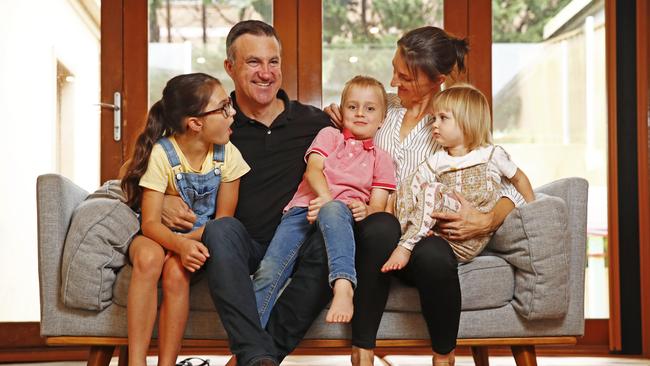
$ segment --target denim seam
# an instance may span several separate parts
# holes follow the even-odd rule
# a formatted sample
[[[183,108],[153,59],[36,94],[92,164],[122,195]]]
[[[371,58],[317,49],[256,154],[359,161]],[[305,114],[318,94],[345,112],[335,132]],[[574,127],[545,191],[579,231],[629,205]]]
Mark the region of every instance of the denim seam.
[[[285,271],[288,265],[297,254],[300,248],[304,243],[305,239],[290,252],[290,256],[288,256],[282,264],[281,269],[277,272],[275,277],[269,287],[271,289],[267,293],[267,295],[264,300],[261,308],[258,312],[260,315],[266,312],[269,307],[269,305],[273,296],[271,296],[275,291],[278,285],[278,283],[282,273]]]

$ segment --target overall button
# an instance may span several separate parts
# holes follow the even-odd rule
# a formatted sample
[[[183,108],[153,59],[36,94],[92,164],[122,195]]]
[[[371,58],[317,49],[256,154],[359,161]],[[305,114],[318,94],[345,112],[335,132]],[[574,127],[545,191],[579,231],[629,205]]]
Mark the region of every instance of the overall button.
[[[268,130],[267,133],[269,135],[273,132],[270,130]]]
[[[220,170],[219,168],[215,168],[214,172],[216,176],[217,175],[220,175]]]
[[[182,178],[182,174],[180,173],[179,173],[176,175],[176,179],[179,180],[183,179]]]

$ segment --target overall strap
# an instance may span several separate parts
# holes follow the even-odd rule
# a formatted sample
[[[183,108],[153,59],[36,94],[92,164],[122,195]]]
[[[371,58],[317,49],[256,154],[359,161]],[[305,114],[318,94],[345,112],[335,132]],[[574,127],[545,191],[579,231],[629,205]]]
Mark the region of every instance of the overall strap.
[[[492,157],[497,146],[498,145],[494,145],[491,151],[488,159],[487,162],[488,164],[491,161]]]
[[[167,156],[169,162],[172,167],[173,168],[174,168],[181,165],[180,160],[171,142],[168,137],[162,137],[158,142],[163,148]]]
[[[224,162],[225,154],[225,145],[221,145],[215,144],[213,146],[213,160],[219,162]]]

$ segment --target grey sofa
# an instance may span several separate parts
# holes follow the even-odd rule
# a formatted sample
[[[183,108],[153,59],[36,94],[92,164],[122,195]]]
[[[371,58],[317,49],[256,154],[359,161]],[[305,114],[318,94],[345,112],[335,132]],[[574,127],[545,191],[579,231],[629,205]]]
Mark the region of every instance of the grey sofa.
[[[536,202],[514,210],[494,236],[484,253],[473,261],[459,266],[462,292],[462,310],[459,334],[459,345],[471,346],[476,365],[487,365],[487,348],[494,345],[511,346],[518,365],[535,365],[535,344],[574,344],[584,329],[583,307],[586,231],[587,182],[580,178],[566,178],[536,189]],[[62,277],[66,278],[66,290],[85,291],[85,287],[97,284],[67,283],[81,280],[69,273],[62,273],[64,246],[74,211],[90,194],[62,176],[50,174],[39,176],[37,184],[38,223],[38,247],[41,311],[41,335],[52,345],[90,345],[92,350],[87,364],[106,366],[116,345],[126,352],[127,323],[126,318],[126,298],[131,269],[118,254],[105,259],[101,275],[87,280],[99,282],[103,287],[95,310],[73,308],[62,290]],[[416,290],[394,281],[378,335],[378,346],[403,347],[426,346],[428,337]],[[227,347],[227,337],[212,303],[205,278],[200,278],[191,288],[191,310],[185,335],[185,345],[209,347]],[[346,325],[331,325],[324,323],[324,312],[313,324],[301,346],[306,347],[349,347],[350,328]],[[125,251],[124,243],[110,243],[112,252],[123,255]],[[95,247],[109,244],[95,242]]]

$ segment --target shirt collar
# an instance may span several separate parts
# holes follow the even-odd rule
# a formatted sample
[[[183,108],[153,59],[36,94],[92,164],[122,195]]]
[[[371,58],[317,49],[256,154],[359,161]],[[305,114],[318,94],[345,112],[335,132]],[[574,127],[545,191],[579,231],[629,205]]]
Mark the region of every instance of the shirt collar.
[[[363,146],[365,150],[370,150],[374,149],[374,143],[372,138],[364,140],[360,140],[356,139],[356,138],[349,129],[343,129],[342,134],[343,132],[344,140],[346,140],[353,139],[358,141],[362,141]]]
[[[272,122],[272,127],[276,127],[285,124],[287,120],[293,119],[293,111],[292,104],[287,93],[281,88],[276,95],[276,98],[282,100],[284,104],[284,111]],[[235,121],[240,123],[247,122],[254,122],[254,120],[242,113],[238,106],[234,89],[231,93],[231,99],[233,103],[233,106],[237,112],[234,117]]]

